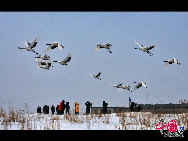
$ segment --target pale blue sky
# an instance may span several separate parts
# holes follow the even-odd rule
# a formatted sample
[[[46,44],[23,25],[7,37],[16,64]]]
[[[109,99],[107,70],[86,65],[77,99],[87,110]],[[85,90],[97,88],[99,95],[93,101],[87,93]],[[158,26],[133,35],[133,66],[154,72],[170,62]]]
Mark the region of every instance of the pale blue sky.
[[[160,103],[161,99],[165,103],[177,103],[181,99],[187,99],[188,83],[188,66],[187,62],[188,58],[188,12],[1,12],[0,17],[0,85],[0,106],[4,101],[5,105],[9,102],[19,109],[23,106],[25,102],[30,106],[30,110],[36,112],[37,106],[50,105],[56,105],[62,100],[69,101],[72,111],[75,102],[80,103],[80,109],[85,112],[85,103],[88,99],[95,106],[102,106],[102,101],[105,100],[109,106],[128,106],[128,99],[129,95],[136,103]],[[53,50],[48,53],[52,60],[60,60],[66,57],[70,52],[73,56],[68,66],[62,66],[54,63],[54,67],[49,70],[50,71],[37,68],[37,64],[34,60],[35,54],[23,50],[19,50],[18,46],[23,47],[25,40],[33,41],[36,37],[40,38],[35,50],[43,54],[47,47],[45,44],[55,41],[60,42],[65,48],[63,51]],[[118,92],[112,85],[120,83],[129,84],[132,90],[134,87],[133,81],[143,81],[147,83],[148,89],[142,87],[136,91],[132,93],[126,90]],[[154,55],[151,57],[146,53],[139,50],[133,50],[137,46],[134,41],[135,39],[140,43],[145,46],[158,43],[158,45],[151,51]],[[111,50],[112,54],[105,50],[97,52],[93,51],[98,43],[104,44],[108,42],[112,44]],[[163,61],[176,57],[180,61],[181,65],[172,65],[165,69]],[[102,70],[101,81],[93,78],[88,74],[95,74]]]

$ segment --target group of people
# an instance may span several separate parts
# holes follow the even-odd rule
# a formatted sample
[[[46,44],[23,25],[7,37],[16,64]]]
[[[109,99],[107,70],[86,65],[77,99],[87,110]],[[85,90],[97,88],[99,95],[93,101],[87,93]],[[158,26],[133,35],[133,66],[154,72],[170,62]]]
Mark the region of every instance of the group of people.
[[[62,100],[59,105],[57,105],[56,109],[53,104],[51,108],[51,112],[54,116],[55,110],[56,110],[57,115],[63,115],[65,111],[65,114],[69,114],[70,113],[69,111],[70,109],[69,102],[66,102],[66,105],[65,102],[66,101]],[[42,110],[41,107],[38,106],[37,111],[37,113],[40,113],[49,114],[49,110],[50,110],[49,106],[45,105],[44,105]],[[92,106],[92,102],[91,104],[88,100],[85,104],[86,106],[86,114],[90,114],[90,109]],[[75,104],[75,114],[79,114],[79,105],[77,101]],[[105,109],[106,109],[107,112],[107,104]],[[104,103],[103,103],[103,105],[106,105]],[[104,106],[102,106],[104,107],[106,106]]]
[[[70,109],[69,102],[64,103],[66,102],[63,100],[62,101],[59,105],[57,105],[56,109],[53,104],[51,108],[51,112],[54,116],[55,110],[56,110],[57,115],[69,114],[70,113],[69,111]],[[138,103],[132,102],[130,103],[130,107],[129,107],[131,112],[137,111],[138,113],[141,109],[141,107],[136,104]],[[43,110],[40,109],[42,108],[38,106],[37,111],[37,113],[42,113],[42,110],[44,114],[49,114],[49,110],[50,110],[49,106],[45,105],[44,104]],[[85,104],[86,106],[86,115],[90,114],[91,113],[90,109],[92,108],[92,102],[91,104],[88,100]],[[102,115],[103,114],[107,114],[108,112],[107,108],[108,102],[107,104],[104,100],[103,103]],[[75,114],[79,114],[79,105],[77,101],[75,104]]]
[[[65,110],[65,114],[69,114],[70,106],[69,107],[69,102],[66,102],[66,105],[64,100],[63,99],[62,102],[61,101],[59,105],[57,105],[56,109],[57,115],[63,115],[64,113]]]
[[[66,102],[66,105],[64,100],[63,99],[62,102],[61,101],[59,105],[57,105],[56,109],[53,104],[51,108],[51,112],[54,116],[55,110],[56,110],[57,115],[63,115],[65,110],[66,115],[67,114],[69,114],[70,106],[69,107],[69,102]],[[45,105],[43,106],[43,110],[40,109],[42,108],[38,106],[37,111],[37,113],[42,113],[43,112],[45,114],[49,114],[49,109],[50,111],[49,106]]]

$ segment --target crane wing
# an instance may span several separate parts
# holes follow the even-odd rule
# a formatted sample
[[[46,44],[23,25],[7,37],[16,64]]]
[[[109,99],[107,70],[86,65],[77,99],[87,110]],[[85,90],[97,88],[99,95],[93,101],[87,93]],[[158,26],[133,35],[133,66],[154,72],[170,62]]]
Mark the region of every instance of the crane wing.
[[[101,73],[100,71],[96,76],[97,77],[99,77]]]
[[[169,62],[166,62],[165,64],[165,68],[167,68],[169,66]]]
[[[107,49],[110,49],[111,45],[110,43],[106,43],[103,47]]]
[[[118,91],[120,91],[124,88],[118,88]]]
[[[158,44],[156,44],[149,46],[145,47],[146,50],[150,50],[156,46]]]
[[[39,37],[38,37],[30,44],[31,48],[34,48],[38,42],[39,41]]]
[[[134,91],[135,90],[141,87],[143,85],[138,84],[134,87]]]
[[[59,50],[63,50],[64,48],[62,45],[58,43],[58,48]]]
[[[135,42],[138,46],[143,47],[143,45],[140,45],[135,39]]]
[[[100,50],[100,46],[97,46],[95,49],[96,53],[97,52]]]
[[[65,63],[66,63],[70,61],[72,57],[73,56],[69,53],[67,57],[62,61]]]
[[[25,40],[25,43],[26,47],[29,47],[30,43],[29,44],[28,40]]]
[[[121,83],[116,86],[118,87],[122,86],[122,83]]]

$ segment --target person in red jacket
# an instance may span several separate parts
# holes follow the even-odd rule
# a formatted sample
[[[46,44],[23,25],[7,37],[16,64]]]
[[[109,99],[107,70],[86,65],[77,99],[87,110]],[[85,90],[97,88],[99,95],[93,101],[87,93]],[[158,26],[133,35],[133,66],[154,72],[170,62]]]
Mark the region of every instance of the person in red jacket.
[[[60,101],[59,110],[60,115],[63,115],[64,113],[65,108],[66,104],[65,106],[65,101],[63,99],[61,103]]]
[[[60,102],[59,107],[59,113],[61,116],[62,112],[62,102]]]

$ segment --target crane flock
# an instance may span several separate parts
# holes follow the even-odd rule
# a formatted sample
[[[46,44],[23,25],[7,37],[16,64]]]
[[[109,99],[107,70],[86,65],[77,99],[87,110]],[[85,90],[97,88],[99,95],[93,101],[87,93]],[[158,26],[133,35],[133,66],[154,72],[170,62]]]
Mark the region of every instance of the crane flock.
[[[64,48],[64,46],[57,42],[52,42],[50,45],[49,43],[45,45],[48,45],[48,49],[47,47],[44,52],[45,52],[45,55],[42,55],[36,52],[34,49],[36,46],[39,40],[39,37],[38,37],[30,44],[26,39],[25,42],[26,47],[20,48],[22,47],[18,47],[18,49],[25,49],[27,51],[31,51],[39,56],[35,57],[35,61],[39,64],[37,64],[38,68],[45,69],[45,70],[49,70],[51,66],[52,67],[53,67],[52,64],[52,62],[56,62],[62,65],[67,65],[65,66],[69,65],[67,63],[71,60],[72,56],[69,52],[68,56],[62,61],[51,61],[50,59],[50,55],[49,57],[46,53],[51,50],[57,48],[60,50],[63,50]]]
[[[40,54],[34,50],[39,40],[39,37],[36,37],[32,43],[29,43],[28,40],[25,40],[25,44],[26,46],[22,48],[20,47],[17,48],[20,49],[24,49],[27,51],[29,51],[34,53],[39,56],[35,57],[35,61],[38,63],[37,66],[42,69],[48,70],[52,67],[52,62],[54,62],[67,66],[70,61],[72,57],[72,54],[70,53],[61,61],[55,61],[57,60],[52,61],[50,60],[50,56],[47,55],[47,52],[53,49],[58,48],[59,50],[63,50],[64,48],[65,47],[58,42],[47,43],[48,47],[44,50],[45,54],[43,55]],[[118,91],[125,89],[131,92],[132,92],[143,86],[143,87],[147,88],[147,86],[145,82],[134,82],[132,83],[136,83],[136,85],[133,90],[130,90],[130,85],[126,84],[127,85],[123,85],[122,83],[120,83],[112,86],[118,89]],[[138,47],[140,48],[135,48],[133,49],[138,49],[144,52],[145,52],[151,56],[154,55],[149,51],[152,49],[156,46],[158,45],[156,44],[155,44],[148,46],[144,46],[140,44],[135,40],[136,45],[140,46]],[[112,52],[110,49],[112,45],[111,43],[101,44],[99,43],[94,50],[97,52],[103,48],[107,50],[109,53],[113,53]],[[169,66],[169,64],[176,64],[180,65],[180,62],[175,58],[171,58],[173,59],[170,59],[162,62],[165,62],[165,67]],[[103,80],[100,78],[99,77],[101,76],[101,72],[99,72],[95,75],[90,75],[94,78],[99,80]]]

